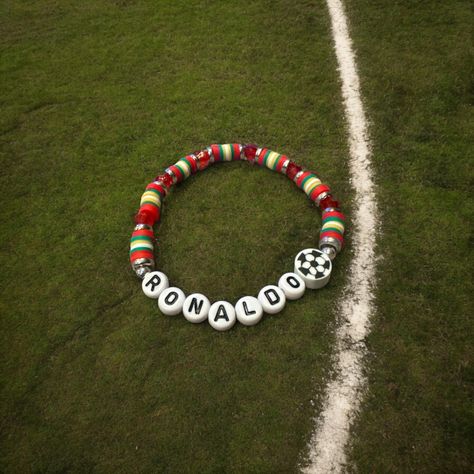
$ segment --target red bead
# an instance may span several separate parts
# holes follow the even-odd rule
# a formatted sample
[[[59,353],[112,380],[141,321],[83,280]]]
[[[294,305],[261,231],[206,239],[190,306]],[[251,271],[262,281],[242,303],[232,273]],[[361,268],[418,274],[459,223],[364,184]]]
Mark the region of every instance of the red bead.
[[[257,145],[253,144],[247,144],[243,146],[243,151],[244,155],[248,161],[254,161],[258,147]]]
[[[209,166],[210,162],[210,155],[207,149],[206,150],[202,150],[197,152],[193,152],[198,162],[198,164],[199,170],[203,170],[207,168]]]
[[[141,211],[139,211],[135,216],[134,221],[135,219],[135,224],[146,224],[152,226],[153,226],[154,222],[154,217],[149,213]]]
[[[334,208],[339,209],[340,207],[340,203],[330,195],[328,195],[328,196],[320,201],[319,206],[321,210],[324,210],[328,208]]]
[[[302,168],[292,161],[290,161],[287,168],[286,173],[289,179],[294,180],[295,176],[302,170]]]
[[[160,175],[155,178],[155,181],[161,182],[165,187],[169,189],[172,185],[173,184],[173,180],[171,176],[167,173],[163,173],[165,174]]]

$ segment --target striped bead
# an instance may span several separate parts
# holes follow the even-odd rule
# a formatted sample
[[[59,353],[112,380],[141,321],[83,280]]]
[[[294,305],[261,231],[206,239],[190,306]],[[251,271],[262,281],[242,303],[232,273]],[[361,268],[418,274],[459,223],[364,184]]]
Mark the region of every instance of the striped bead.
[[[175,175],[177,174],[178,182],[180,182],[189,177],[189,176],[197,171],[197,166],[194,155],[187,155],[179,160],[179,161],[173,165],[174,169],[172,170]]]
[[[144,193],[141,198],[140,205],[141,206],[145,204],[150,204],[158,206],[156,207],[161,207],[161,196],[159,192],[153,188],[149,188],[147,187],[146,191]]]
[[[278,159],[275,167],[275,171],[279,172],[283,174],[286,174],[286,171],[289,160],[287,156],[285,155],[280,155]],[[286,167],[285,165],[286,162]]]
[[[162,201],[166,193],[165,187],[158,182],[153,182],[148,184],[145,191],[142,196],[140,202],[140,206],[139,213],[144,213],[150,215],[153,220],[153,222],[157,222],[159,220],[161,212],[160,210]]]
[[[132,263],[136,260],[140,258],[148,258],[153,259],[153,245],[154,235],[152,230],[143,229],[141,230],[135,230],[132,234],[130,242],[130,260]]]
[[[191,168],[189,163],[179,160],[176,164],[169,166],[164,172],[169,174],[174,178],[173,181],[175,184],[181,182],[188,177],[191,173]]]
[[[240,144],[212,144],[211,147],[212,154],[215,162],[229,161],[240,160],[241,148],[242,148]]]
[[[326,194],[330,192],[330,187],[324,184],[319,184],[313,188],[309,194],[310,199],[315,202],[319,203],[319,198],[323,193]]]
[[[341,248],[344,240],[345,224],[345,218],[344,214],[338,211],[330,211],[328,212],[323,212],[322,219],[322,226],[320,236],[320,242],[324,237],[329,237],[335,239],[340,242]]]
[[[191,174],[193,174],[197,172],[198,170],[197,160],[195,155],[194,154],[190,154],[180,159],[183,160],[184,160],[189,166],[191,170]]]
[[[323,184],[321,181],[312,171],[302,170],[297,173],[293,180],[300,189],[302,189],[309,198],[314,201],[321,193],[325,191],[329,191],[329,187]]]
[[[280,154],[271,150],[265,148],[261,150],[257,160],[257,163],[262,166],[265,166],[270,169],[275,171],[279,171],[283,165],[284,161],[283,156]]]
[[[305,170],[301,170],[295,177],[294,181],[299,188],[303,189],[303,181],[312,176],[310,172]]]
[[[168,191],[166,187],[161,183],[158,181],[153,181],[152,183],[148,184],[146,188],[147,190],[152,189],[156,191],[160,196],[161,202],[166,196]]]
[[[313,174],[310,174],[302,183],[302,187],[305,193],[310,197],[314,189],[322,185],[322,181]]]

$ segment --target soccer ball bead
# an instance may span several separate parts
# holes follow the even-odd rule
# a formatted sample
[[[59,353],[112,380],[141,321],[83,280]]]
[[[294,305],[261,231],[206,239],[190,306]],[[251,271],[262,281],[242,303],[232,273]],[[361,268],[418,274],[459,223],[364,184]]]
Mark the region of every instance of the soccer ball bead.
[[[295,273],[303,279],[307,288],[316,289],[322,288],[328,283],[332,269],[332,263],[329,257],[324,253],[318,249],[305,249],[298,253],[295,259]]]

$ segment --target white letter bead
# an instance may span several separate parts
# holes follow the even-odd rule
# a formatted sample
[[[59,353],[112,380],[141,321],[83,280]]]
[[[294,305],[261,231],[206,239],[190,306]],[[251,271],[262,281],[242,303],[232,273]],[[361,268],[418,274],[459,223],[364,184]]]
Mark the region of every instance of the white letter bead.
[[[215,329],[219,331],[225,331],[231,328],[235,324],[236,320],[236,316],[234,308],[229,302],[223,301],[219,301],[212,304],[209,310],[208,320],[210,325]]]
[[[158,304],[159,308],[163,314],[168,315],[176,315],[180,313],[182,309],[185,300],[185,296],[182,290],[176,287],[169,287],[162,292],[158,299]]]
[[[262,306],[264,311],[269,314],[274,314],[280,312],[284,307],[286,302],[286,298],[284,293],[278,286],[272,285],[268,285],[261,289],[258,296],[258,299]]]
[[[322,288],[328,283],[332,269],[332,263],[329,257],[323,252],[318,249],[309,248],[299,252],[295,259],[295,273],[303,279],[307,288],[316,289]]]
[[[142,289],[145,295],[150,298],[157,299],[163,291],[164,289],[168,288],[169,284],[168,277],[163,273],[158,271],[154,271],[146,274],[142,282]]]
[[[279,280],[278,285],[283,291],[287,299],[291,300],[295,300],[301,298],[305,291],[305,284],[302,278],[296,274],[289,272],[281,276]]]
[[[262,319],[263,313],[263,308],[261,304],[258,299],[252,296],[244,296],[238,300],[235,306],[235,310],[238,321],[244,325],[249,326],[255,325]]]
[[[209,299],[205,296],[201,294],[196,293],[190,295],[185,299],[183,307],[183,312],[184,316],[189,322],[194,323],[200,323],[207,319],[210,307],[210,303]]]

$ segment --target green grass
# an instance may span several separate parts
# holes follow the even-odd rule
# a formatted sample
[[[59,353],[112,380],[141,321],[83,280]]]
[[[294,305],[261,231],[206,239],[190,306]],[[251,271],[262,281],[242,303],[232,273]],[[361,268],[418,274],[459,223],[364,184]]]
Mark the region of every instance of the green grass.
[[[373,124],[374,156],[383,228],[379,246],[382,256],[379,267],[380,280],[373,331],[368,341],[372,355],[369,374],[369,391],[360,421],[353,433],[355,444],[351,461],[362,472],[472,472],[474,433],[472,346],[473,282],[472,228],[473,218],[473,69],[472,26],[474,22],[472,7],[468,1],[424,2],[398,1],[394,2],[349,0],[348,5],[363,83],[362,87]]]
[[[340,258],[331,283],[324,291],[314,292],[253,328],[238,327],[221,335],[207,325],[193,326],[181,318],[163,317],[153,302],[145,297],[128,264],[128,244],[133,216],[146,182],[182,155],[213,142],[252,141],[288,154],[307,167],[316,169],[350,207],[351,195],[348,184],[346,139],[337,76],[325,7],[315,2],[181,2],[17,2],[2,6],[2,19],[1,216],[1,413],[0,470],[6,472],[286,472],[295,470],[312,427],[311,418],[317,412],[320,384],[329,368],[335,300],[341,292],[350,251]],[[159,267],[186,292],[201,291],[214,300],[252,294],[290,269],[297,250],[316,244],[321,217],[301,192],[283,177],[239,163],[212,168],[176,189],[167,201],[160,231]]]
[[[259,1],[255,2],[141,1],[29,2],[16,0],[0,6],[1,49],[0,184],[0,319],[0,472],[293,472],[304,456],[325,378],[329,376],[336,300],[341,294],[351,253],[350,243],[338,261],[329,287],[311,293],[250,329],[240,325],[225,334],[160,314],[155,304],[144,296],[128,264],[128,242],[140,196],[147,182],[182,155],[214,142],[255,142],[285,153],[318,172],[336,190],[350,216],[352,194],[347,171],[347,140],[327,11],[324,2]],[[435,2],[346,0],[374,145],[374,159],[382,221],[376,315],[370,339],[369,386],[361,417],[354,428],[349,470],[364,472],[466,472],[473,469],[472,341],[472,244],[473,14],[468,1]],[[201,291],[213,300],[253,294],[291,268],[295,252],[316,243],[321,218],[302,193],[282,176],[242,163],[215,166],[175,189],[167,200],[159,235],[158,265],[184,292]]]

